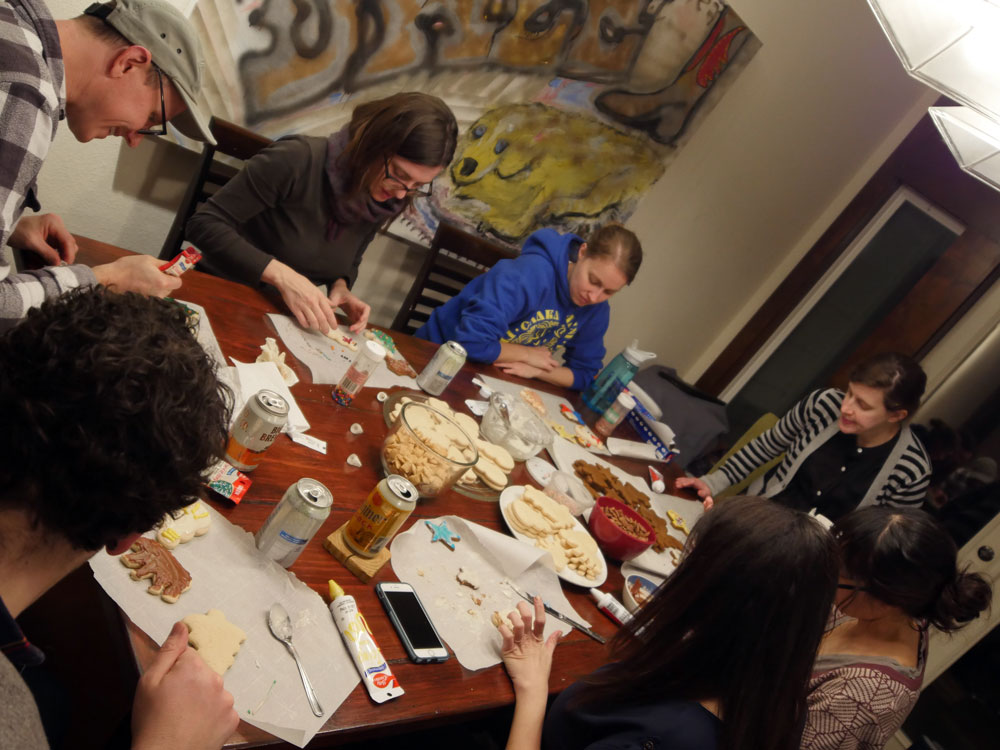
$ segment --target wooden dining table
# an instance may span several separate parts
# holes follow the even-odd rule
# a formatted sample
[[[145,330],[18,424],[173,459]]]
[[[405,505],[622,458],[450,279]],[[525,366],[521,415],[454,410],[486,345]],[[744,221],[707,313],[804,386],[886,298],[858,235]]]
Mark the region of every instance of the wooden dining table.
[[[310,434],[327,442],[326,456],[279,436],[251,476],[254,484],[238,506],[210,492],[209,502],[231,522],[253,533],[260,527],[287,488],[302,476],[317,479],[333,492],[331,515],[289,571],[326,598],[327,579],[335,579],[356,599],[386,657],[407,693],[387,704],[374,704],[360,683],[312,740],[309,747],[325,747],[483,717],[513,703],[512,685],[502,666],[469,672],[454,658],[439,664],[412,664],[373,591],[376,582],[396,580],[391,565],[384,566],[373,580],[364,584],[324,550],[321,541],[349,518],[381,478],[380,448],[387,429],[375,388],[364,388],[348,407],[338,405],[331,399],[331,386],[313,384],[308,369],[289,355],[288,363],[301,380],[291,391],[311,427]],[[255,360],[266,337],[278,337],[265,315],[285,311],[278,298],[194,270],[185,274],[175,298],[202,306],[225,356],[249,363]],[[608,649],[575,629],[559,643],[553,661],[549,691],[554,693],[609,661]],[[403,530],[423,519],[452,514],[494,530],[507,532],[497,502],[476,500],[449,490],[435,498],[421,499]],[[477,398],[478,388],[470,382],[475,374],[493,375],[567,397],[593,423],[597,415],[583,411],[577,394],[536,380],[524,381],[504,375],[491,366],[467,362],[441,397],[458,410],[467,398]],[[152,661],[157,645],[108,600],[99,609],[115,615],[124,626],[132,664],[114,666],[118,669],[133,667],[139,673]],[[569,602],[606,639],[614,636],[618,627],[598,611],[585,588],[563,584]],[[397,332],[391,332],[399,350],[418,371],[431,359],[437,345]],[[225,747],[285,746],[279,739],[242,720]],[[94,265],[120,257],[129,251],[79,236],[79,262]],[[609,560],[609,574],[601,589],[621,597],[623,582],[618,563]],[[647,463],[615,457],[609,460],[637,476],[645,476]],[[512,485],[533,483],[523,465],[517,464],[510,478]],[[671,464],[659,464],[669,483],[682,472]],[[346,457],[353,452],[362,460],[360,469],[346,464]],[[618,436],[636,438],[627,424],[619,428]],[[363,426],[363,435],[352,434],[349,428],[354,422]]]

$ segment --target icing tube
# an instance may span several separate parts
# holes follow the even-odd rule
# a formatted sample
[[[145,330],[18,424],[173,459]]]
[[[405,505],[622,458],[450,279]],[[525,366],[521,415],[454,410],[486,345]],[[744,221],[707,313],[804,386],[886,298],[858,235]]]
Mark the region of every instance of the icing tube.
[[[633,619],[632,614],[620,603],[611,595],[594,588],[590,588],[590,594],[595,601],[599,610],[616,623],[620,625],[624,625],[630,623]]]
[[[403,695],[404,691],[391,671],[356,604],[354,597],[347,595],[335,581],[328,580],[331,602],[329,606],[336,625],[371,697],[378,704]]]

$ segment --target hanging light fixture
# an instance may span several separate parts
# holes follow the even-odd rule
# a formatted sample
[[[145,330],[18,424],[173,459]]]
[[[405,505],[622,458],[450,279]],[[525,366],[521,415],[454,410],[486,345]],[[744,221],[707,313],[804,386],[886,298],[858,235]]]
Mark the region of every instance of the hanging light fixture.
[[[907,72],[912,76],[965,106],[961,107],[933,107],[928,111],[962,169],[995,188],[1000,189],[1000,0],[867,0]]]

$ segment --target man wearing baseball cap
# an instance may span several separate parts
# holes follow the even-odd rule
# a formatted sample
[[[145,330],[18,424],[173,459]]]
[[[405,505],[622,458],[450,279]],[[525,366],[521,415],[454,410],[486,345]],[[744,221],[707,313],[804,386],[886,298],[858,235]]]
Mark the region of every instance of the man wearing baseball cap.
[[[36,180],[61,119],[80,142],[115,135],[135,147],[145,135],[164,135],[168,120],[187,136],[214,144],[206,117],[197,104],[204,61],[197,33],[184,16],[165,0],[119,0],[90,6],[77,18],[55,21],[41,0],[0,0],[0,244],[38,253],[49,267],[10,276],[7,262],[0,257],[0,329],[18,320],[42,301],[76,287],[96,284],[163,297],[181,284],[179,279],[159,272],[159,260],[146,255],[131,256],[91,268],[72,264],[78,244],[55,213],[21,216],[25,208],[41,209],[36,194]]]

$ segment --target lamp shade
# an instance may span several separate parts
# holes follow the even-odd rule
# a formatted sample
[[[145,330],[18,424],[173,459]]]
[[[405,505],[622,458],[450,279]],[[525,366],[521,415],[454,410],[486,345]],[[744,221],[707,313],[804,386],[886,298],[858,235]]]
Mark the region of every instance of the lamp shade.
[[[962,170],[1000,191],[1000,124],[967,107],[949,107],[930,107],[929,113]]]
[[[1000,121],[1000,0],[867,0],[880,24],[909,74],[957,101]]]

